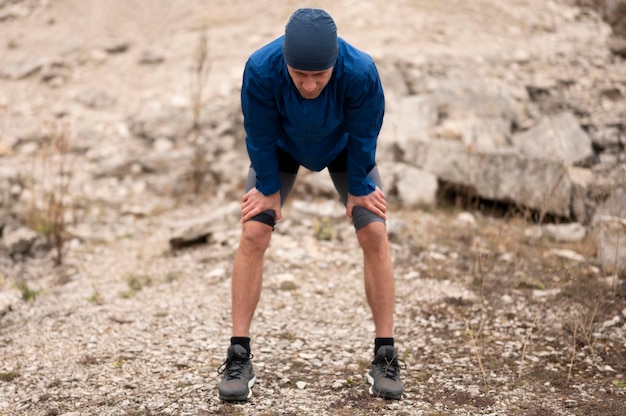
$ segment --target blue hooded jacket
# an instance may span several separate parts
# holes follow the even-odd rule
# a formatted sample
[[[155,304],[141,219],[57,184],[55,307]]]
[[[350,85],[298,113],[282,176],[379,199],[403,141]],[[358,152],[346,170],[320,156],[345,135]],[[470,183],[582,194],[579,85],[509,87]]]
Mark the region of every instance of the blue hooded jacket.
[[[282,53],[283,35],[252,54],[246,64],[243,76],[241,100],[248,154],[257,176],[256,188],[265,195],[270,195],[280,190],[281,185],[278,170],[276,145],[290,154],[303,166],[311,171],[320,171],[329,165],[347,145],[348,157],[349,191],[354,196],[365,196],[375,190],[375,185],[367,173],[375,166],[376,146],[384,115],[384,96],[379,74],[371,57],[339,38],[339,53],[330,81],[319,96],[314,99],[304,99],[297,90],[288,72]]]

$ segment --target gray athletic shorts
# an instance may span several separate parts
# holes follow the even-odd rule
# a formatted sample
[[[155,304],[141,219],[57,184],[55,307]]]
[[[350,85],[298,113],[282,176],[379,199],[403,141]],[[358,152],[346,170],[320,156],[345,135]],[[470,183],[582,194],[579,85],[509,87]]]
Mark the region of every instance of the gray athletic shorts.
[[[280,193],[281,199],[281,206],[283,205],[294,185],[300,164],[288,153],[278,147],[278,156],[279,172],[281,183]],[[349,178],[347,170],[347,149],[344,149],[327,167],[332,181],[344,205],[346,205],[349,185]],[[373,222],[378,222],[385,223],[385,219],[362,207],[356,206],[353,210],[353,224],[356,231],[365,226]],[[275,227],[275,214],[273,210],[269,210],[257,215],[249,220],[263,222],[271,227]],[[250,167],[247,178],[245,192],[255,187],[256,183],[256,173],[253,167]],[[368,174],[378,188],[382,189],[382,185],[378,169],[376,165]]]

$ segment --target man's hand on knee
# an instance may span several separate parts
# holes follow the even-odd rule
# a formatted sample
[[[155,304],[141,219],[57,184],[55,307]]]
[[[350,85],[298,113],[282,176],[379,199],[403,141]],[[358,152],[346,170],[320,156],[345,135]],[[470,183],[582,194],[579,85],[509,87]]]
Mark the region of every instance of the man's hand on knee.
[[[276,222],[282,218],[280,199],[280,191],[268,196],[263,194],[255,188],[253,188],[245,194],[242,199],[242,216],[241,223],[245,222],[267,210],[274,210]]]
[[[355,196],[349,193],[348,192],[346,207],[346,214],[349,218],[353,218],[352,212],[355,206],[360,206],[385,219],[387,219],[386,212],[387,206],[384,193],[377,187],[374,191],[367,195],[361,196]]]

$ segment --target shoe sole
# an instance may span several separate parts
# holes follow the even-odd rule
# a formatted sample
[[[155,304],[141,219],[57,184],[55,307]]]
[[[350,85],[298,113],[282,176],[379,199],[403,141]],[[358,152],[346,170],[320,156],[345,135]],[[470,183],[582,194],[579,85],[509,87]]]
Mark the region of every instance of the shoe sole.
[[[402,396],[402,392],[398,395],[386,395],[379,393],[377,394],[373,391],[374,381],[373,377],[371,376],[369,372],[365,374],[367,380],[370,385],[369,392],[372,396],[379,397],[386,399],[389,399],[400,400]]]
[[[250,399],[252,395],[252,388],[254,385],[256,380],[256,376],[254,376],[248,383],[248,391],[246,395],[237,396],[233,397],[231,396],[229,397],[223,396],[220,391],[219,398],[220,400],[230,402],[242,401],[246,401]]]

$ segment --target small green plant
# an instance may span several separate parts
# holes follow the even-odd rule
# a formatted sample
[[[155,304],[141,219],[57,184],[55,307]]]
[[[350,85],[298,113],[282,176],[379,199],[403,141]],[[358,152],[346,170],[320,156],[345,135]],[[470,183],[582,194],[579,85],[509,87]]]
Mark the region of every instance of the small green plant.
[[[363,359],[359,359],[358,361],[357,359],[357,364],[360,369],[363,370],[369,369],[371,365],[371,361],[369,360]]]
[[[128,284],[131,289],[135,291],[139,291],[141,290],[146,286],[147,286],[151,285],[152,281],[151,277],[147,275],[131,275],[128,279]]]
[[[91,303],[95,303],[93,304],[101,305],[104,303],[104,299],[101,293],[94,283],[92,285],[93,290],[92,294],[86,299]]]
[[[175,387],[178,389],[182,389],[187,388],[192,386],[193,384],[188,381],[182,381],[177,383],[176,383]]]
[[[292,281],[284,281],[280,283],[279,289],[282,291],[293,291],[297,289],[299,287]]]
[[[616,388],[625,389],[626,389],[626,380],[614,380],[613,382],[612,380],[612,385],[616,387]]]
[[[277,336],[281,339],[282,339],[286,340],[290,342],[294,342],[296,340],[296,336],[294,332],[292,331],[284,331]]]
[[[173,272],[168,272],[165,276],[165,281],[169,283],[179,280],[181,276],[180,272],[172,271]]]
[[[13,381],[15,379],[21,375],[16,371],[10,371],[8,372],[0,372],[0,381],[9,382]]]
[[[21,281],[16,284],[17,289],[20,291],[22,299],[25,301],[30,302],[34,302],[40,293],[29,286],[27,282],[23,281]]]
[[[329,218],[328,217],[324,217],[320,219],[314,217],[313,231],[314,237],[319,240],[328,241],[332,240],[336,238],[336,233],[334,228]]]
[[[148,275],[144,274],[140,275],[131,274],[125,277],[129,288],[129,290],[120,293],[120,296],[125,299],[128,299],[133,297],[146,286],[150,286],[152,283],[152,278]]]
[[[128,299],[133,298],[136,294],[136,292],[131,290],[127,290],[129,291],[123,291],[119,293],[119,296],[123,299]]]
[[[126,364],[126,360],[125,359],[120,357],[120,358],[114,361],[113,363],[113,367],[119,369],[120,369]]]

